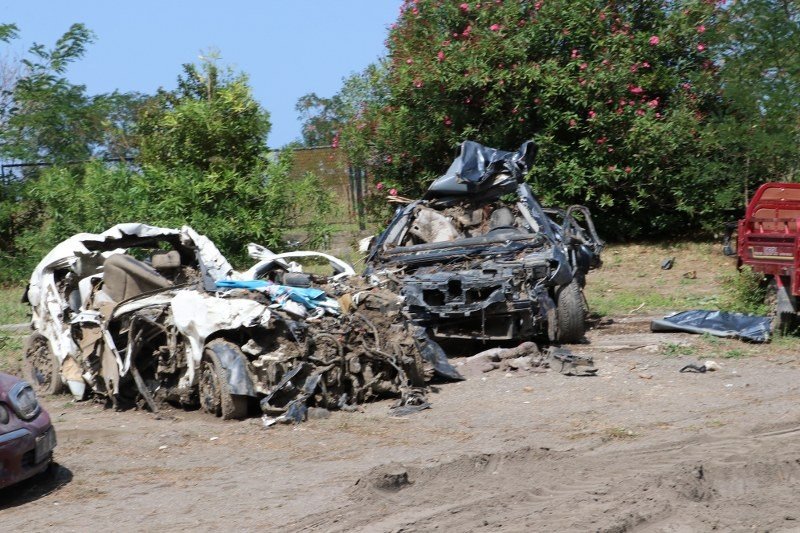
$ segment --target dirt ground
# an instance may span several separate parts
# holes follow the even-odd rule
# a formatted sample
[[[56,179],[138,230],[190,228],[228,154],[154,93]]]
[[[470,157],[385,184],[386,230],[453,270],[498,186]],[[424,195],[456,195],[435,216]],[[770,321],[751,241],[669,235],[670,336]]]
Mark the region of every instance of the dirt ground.
[[[367,405],[364,413],[337,413],[296,426],[264,427],[260,419],[226,423],[196,412],[169,410],[158,416],[142,411],[115,412],[93,403],[73,404],[66,395],[44,399],[58,431],[57,467],[51,475],[0,492],[0,515],[4,529],[81,531],[112,527],[119,531],[237,530],[324,531],[769,531],[800,530],[800,339],[784,338],[765,346],[684,334],[651,334],[648,320],[669,310],[712,307],[725,296],[719,280],[733,268],[713,244],[613,246],[605,252],[605,267],[590,275],[587,292],[592,311],[604,316],[587,335],[587,343],[569,347],[573,352],[593,356],[599,371],[596,377],[567,377],[552,371],[537,373],[474,372],[466,382],[438,385],[429,398],[433,408],[398,419],[389,415],[390,401]],[[722,366],[714,373],[678,373],[681,366],[712,359]],[[10,352],[5,364],[12,369],[20,365],[19,352]],[[474,345],[450,353],[460,356],[483,349]],[[673,270],[661,270],[662,260],[676,257]]]
[[[93,530],[113,524],[117,531],[139,530],[424,531],[615,531],[788,530],[800,528],[800,408],[800,348],[794,344],[773,345],[764,356],[720,359],[721,370],[704,374],[677,372],[686,363],[705,360],[708,343],[701,337],[679,334],[651,334],[645,317],[606,319],[588,334],[589,343],[570,347],[575,353],[592,354],[600,370],[596,377],[569,377],[553,372],[508,374],[495,370],[455,384],[441,384],[431,396],[432,408],[403,418],[389,416],[389,401],[368,405],[364,413],[339,413],[299,425],[264,428],[260,420],[222,422],[197,412],[170,410],[158,416],[142,411],[115,412],[92,403],[72,404],[65,395],[44,400],[58,428],[57,470],[49,476],[0,492],[0,516],[5,530]],[[670,345],[697,350],[689,356],[674,352]]]

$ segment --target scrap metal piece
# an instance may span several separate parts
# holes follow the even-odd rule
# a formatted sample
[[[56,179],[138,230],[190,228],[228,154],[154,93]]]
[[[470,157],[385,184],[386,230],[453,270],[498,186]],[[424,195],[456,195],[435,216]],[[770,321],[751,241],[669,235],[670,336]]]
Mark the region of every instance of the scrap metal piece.
[[[594,366],[594,362],[592,357],[573,354],[568,350],[560,347],[550,347],[548,351],[550,369],[554,369],[567,376],[592,376],[596,375],[599,369]]]

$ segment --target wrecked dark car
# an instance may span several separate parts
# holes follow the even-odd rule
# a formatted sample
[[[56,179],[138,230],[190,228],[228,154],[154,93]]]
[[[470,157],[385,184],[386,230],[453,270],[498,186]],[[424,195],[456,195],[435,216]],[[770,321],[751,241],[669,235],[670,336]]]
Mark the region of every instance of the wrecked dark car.
[[[91,396],[105,399],[118,408],[141,406],[156,412],[164,402],[199,408],[223,418],[240,418],[257,409],[272,417],[300,421],[309,407],[352,409],[356,404],[382,397],[397,397],[401,406],[424,404],[424,383],[444,356],[440,348],[399,314],[398,296],[377,288],[348,285],[347,280],[355,273],[347,263],[323,254],[335,270],[329,277],[306,274],[290,258],[307,252],[278,255],[251,244],[251,255],[260,261],[246,273],[236,272],[211,241],[190,228],[171,229],[131,223],[118,225],[101,234],[79,234],[59,244],[36,267],[24,296],[32,309],[32,333],[25,350],[26,373],[33,386],[42,393],[59,393],[65,384],[77,400]]]
[[[372,282],[400,290],[405,299],[405,309],[415,322],[441,338],[499,340],[545,338],[551,342],[568,343],[580,341],[585,333],[586,308],[583,291],[588,271],[599,266],[603,243],[597,235],[588,208],[574,205],[565,210],[542,208],[524,179],[532,164],[536,149],[532,142],[525,142],[517,152],[499,151],[467,140],[461,146],[459,154],[445,174],[434,181],[423,198],[400,207],[384,232],[376,238],[368,254],[366,275]]]

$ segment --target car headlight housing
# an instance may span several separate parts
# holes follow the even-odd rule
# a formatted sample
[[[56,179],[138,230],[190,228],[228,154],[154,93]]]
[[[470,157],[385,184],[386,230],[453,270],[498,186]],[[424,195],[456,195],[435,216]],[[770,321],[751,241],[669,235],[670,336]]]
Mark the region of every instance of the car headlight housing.
[[[24,420],[30,420],[36,417],[39,413],[41,409],[34,390],[27,382],[19,382],[12,387],[8,394],[8,402],[18,417]]]

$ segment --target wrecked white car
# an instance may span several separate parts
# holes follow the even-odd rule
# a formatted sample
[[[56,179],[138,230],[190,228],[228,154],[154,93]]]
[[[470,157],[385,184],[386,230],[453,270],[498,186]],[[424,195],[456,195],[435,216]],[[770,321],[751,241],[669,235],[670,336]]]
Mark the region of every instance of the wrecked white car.
[[[200,408],[224,418],[241,418],[258,406],[270,416],[301,420],[309,406],[348,409],[361,402],[389,395],[399,396],[402,405],[424,404],[424,380],[433,365],[424,365],[420,353],[439,348],[408,328],[388,310],[379,326],[367,317],[366,302],[381,299],[373,290],[357,292],[340,282],[353,274],[351,266],[328,255],[334,275],[317,277],[304,274],[287,258],[251,244],[251,253],[260,260],[247,274],[236,273],[211,241],[187,227],[177,230],[137,224],[120,224],[101,234],[79,234],[59,244],[35,268],[24,298],[32,307],[32,333],[25,350],[26,371],[31,382],[43,393],[58,393],[65,383],[77,399],[91,394],[107,398],[115,407],[146,406],[155,412],[164,401]],[[324,282],[338,291],[339,301],[314,286]]]
[[[552,342],[567,343],[581,340],[585,331],[586,307],[582,291],[588,271],[599,266],[603,243],[597,235],[588,208],[574,205],[566,210],[542,208],[524,179],[533,162],[535,147],[532,142],[525,142],[517,152],[498,151],[467,140],[446,173],[434,181],[423,198],[400,207],[384,232],[375,240],[368,254],[366,276],[375,282],[399,289],[405,297],[405,310],[417,324],[429,329],[436,337],[498,340],[544,338]]]

